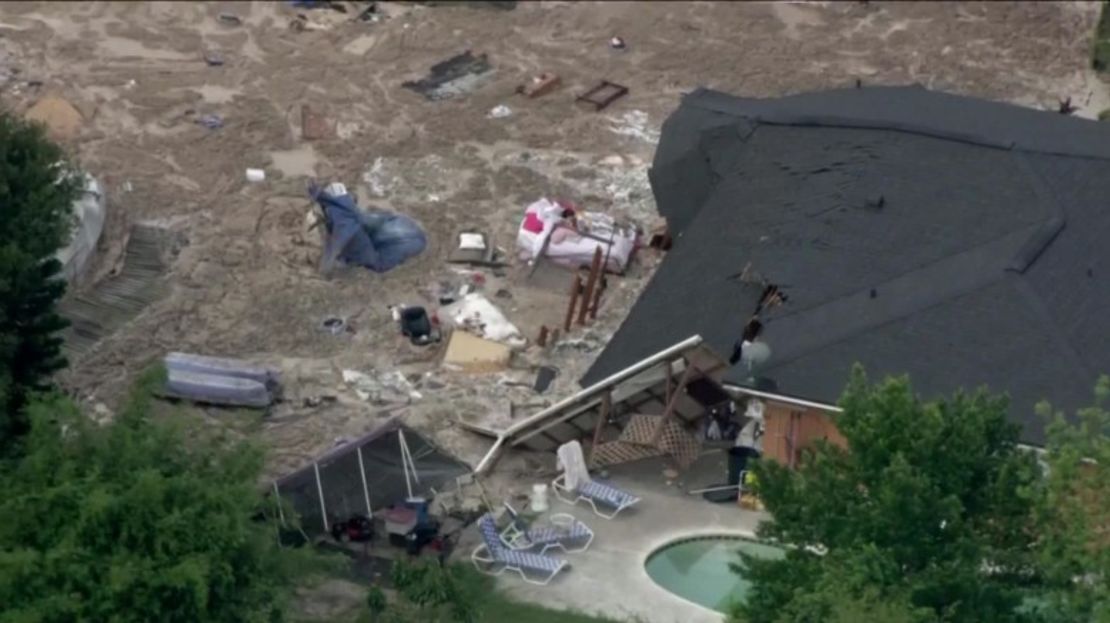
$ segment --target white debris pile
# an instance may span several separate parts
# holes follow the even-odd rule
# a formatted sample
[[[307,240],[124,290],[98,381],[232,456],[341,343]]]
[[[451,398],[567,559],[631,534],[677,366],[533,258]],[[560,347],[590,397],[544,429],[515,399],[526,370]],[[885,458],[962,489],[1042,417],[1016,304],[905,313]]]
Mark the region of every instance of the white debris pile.
[[[651,125],[647,113],[637,110],[631,110],[618,117],[609,117],[610,125],[610,131],[616,134],[632,137],[654,145],[660,141],[660,131]]]
[[[360,399],[376,405],[397,404],[408,404],[423,397],[402,373],[396,370],[387,372],[379,373],[372,370],[370,374],[363,373],[355,370],[345,369],[342,372],[343,379],[355,392]]]
[[[526,342],[518,328],[509,321],[502,312],[481,293],[474,292],[464,296],[462,299],[443,308],[443,312],[451,321],[455,328],[467,331],[485,339],[504,343],[513,346],[523,346]]]

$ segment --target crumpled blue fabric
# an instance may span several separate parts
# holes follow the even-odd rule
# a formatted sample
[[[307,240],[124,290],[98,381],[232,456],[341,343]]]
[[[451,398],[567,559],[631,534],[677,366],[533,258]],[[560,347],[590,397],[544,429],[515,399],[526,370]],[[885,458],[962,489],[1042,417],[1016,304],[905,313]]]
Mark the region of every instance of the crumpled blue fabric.
[[[322,269],[328,271],[340,260],[348,265],[358,265],[379,273],[388,271],[423,252],[427,245],[426,233],[416,221],[404,215],[377,209],[359,209],[352,195],[331,196],[318,187],[311,187],[308,194],[324,209],[328,234],[322,261]]]

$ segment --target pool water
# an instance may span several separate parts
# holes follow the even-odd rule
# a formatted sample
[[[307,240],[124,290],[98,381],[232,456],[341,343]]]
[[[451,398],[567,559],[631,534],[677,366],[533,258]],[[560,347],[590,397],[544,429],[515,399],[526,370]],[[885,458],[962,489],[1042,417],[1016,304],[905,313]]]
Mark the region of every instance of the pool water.
[[[786,555],[783,549],[741,537],[727,536],[707,536],[680,540],[664,546],[649,556],[645,564],[648,575],[663,588],[683,598],[716,611],[727,613],[731,604],[745,599],[752,585],[746,579],[730,570],[729,564],[740,562],[738,550],[762,558],[775,559],[782,558]]]

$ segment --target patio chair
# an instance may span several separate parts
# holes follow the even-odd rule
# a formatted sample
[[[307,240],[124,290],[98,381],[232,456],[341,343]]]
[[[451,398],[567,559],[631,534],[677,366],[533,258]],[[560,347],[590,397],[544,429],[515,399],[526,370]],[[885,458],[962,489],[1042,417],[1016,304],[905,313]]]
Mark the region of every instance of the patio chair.
[[[544,555],[511,549],[502,542],[492,515],[488,513],[479,518],[478,525],[483,542],[474,549],[471,555],[472,563],[479,572],[495,576],[507,571],[515,571],[526,582],[542,586],[546,586],[562,570],[568,566],[568,562]],[[543,576],[534,578],[529,577],[528,572]]]
[[[552,482],[554,493],[561,501],[574,505],[581,501],[587,502],[598,516],[607,519],[612,519],[621,511],[638,503],[641,499],[608,483],[591,479],[587,470],[581,446],[578,441],[571,441],[559,447],[558,452],[559,462],[564,472]]]
[[[500,534],[502,541],[512,550],[527,550],[539,548],[539,554],[545,554],[548,549],[558,548],[567,553],[577,553],[587,550],[595,535],[585,523],[566,513],[558,513],[550,515],[546,525],[530,528],[509,504],[505,502],[504,507],[511,520],[508,525]]]

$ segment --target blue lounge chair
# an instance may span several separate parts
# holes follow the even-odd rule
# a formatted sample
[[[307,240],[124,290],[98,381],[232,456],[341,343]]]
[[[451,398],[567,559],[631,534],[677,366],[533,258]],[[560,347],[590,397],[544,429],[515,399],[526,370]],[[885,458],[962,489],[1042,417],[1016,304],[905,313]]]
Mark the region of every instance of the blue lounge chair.
[[[594,533],[585,523],[566,513],[557,513],[550,516],[545,525],[529,527],[510,505],[506,503],[505,508],[511,520],[508,525],[500,534],[502,541],[512,550],[528,550],[538,548],[541,555],[549,549],[558,548],[567,553],[575,553],[585,551],[593,541]]]
[[[638,503],[640,498],[621,490],[610,484],[592,479],[588,473],[580,444],[576,440],[565,444],[558,449],[559,462],[564,472],[551,483],[556,496],[562,501],[573,505],[580,501],[588,502],[595,513],[605,519],[612,519],[621,511]],[[568,486],[568,473],[573,476],[574,486]]]
[[[480,518],[478,524],[483,543],[475,548],[470,558],[478,572],[496,576],[506,571],[513,571],[519,574],[524,581],[543,586],[547,585],[562,570],[567,567],[567,562],[544,555],[511,549],[502,542],[492,515],[488,513]],[[529,578],[528,571],[540,577]]]

